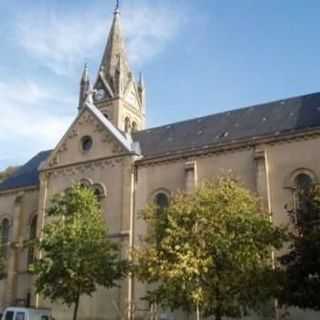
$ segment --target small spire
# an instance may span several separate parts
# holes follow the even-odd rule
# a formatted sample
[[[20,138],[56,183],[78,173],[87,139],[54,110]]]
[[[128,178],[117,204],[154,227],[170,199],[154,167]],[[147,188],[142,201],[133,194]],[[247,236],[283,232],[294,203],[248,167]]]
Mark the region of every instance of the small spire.
[[[139,74],[139,80],[138,84],[140,88],[144,88],[144,79],[143,74],[141,71]]]
[[[86,63],[85,62],[83,71],[82,75],[81,80],[82,83],[86,83],[90,81],[89,76],[88,68],[88,64]]]
[[[116,0],[115,11],[114,9],[114,14],[120,14],[120,0]]]
[[[88,65],[89,64],[85,63],[81,78],[80,85],[79,104],[78,109],[81,110],[87,97],[89,90],[90,92],[91,85],[89,76]]]

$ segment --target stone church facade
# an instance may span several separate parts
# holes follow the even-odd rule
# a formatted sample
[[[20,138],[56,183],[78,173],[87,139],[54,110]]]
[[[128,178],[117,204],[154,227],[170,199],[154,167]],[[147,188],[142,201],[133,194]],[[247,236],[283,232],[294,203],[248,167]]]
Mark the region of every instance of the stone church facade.
[[[0,184],[0,223],[2,227],[1,244],[5,251],[8,271],[6,278],[0,281],[0,307],[19,304],[52,307],[56,319],[70,319],[70,310],[60,305],[52,306],[35,294],[28,266],[32,261],[34,252],[26,247],[27,242],[39,236],[46,221],[46,208],[51,197],[58,192],[62,192],[74,183],[80,183],[93,187],[99,197],[110,229],[110,236],[121,243],[124,257],[129,249],[138,245],[140,237],[146,230],[146,225],[137,215],[150,201],[167,201],[176,190],[190,191],[205,179],[212,178],[231,171],[251,190],[261,196],[275,224],[287,224],[288,219],[284,208],[285,204],[294,205],[294,196],[299,184],[307,179],[317,182],[320,176],[320,93],[296,97],[171,124],[155,128],[145,128],[146,109],[145,104],[145,89],[142,77],[136,82],[129,66],[121,33],[119,10],[116,10],[108,40],[96,80],[92,90],[87,68],[83,72],[80,88],[79,113],[54,150],[40,152],[13,175]],[[118,289],[108,290],[100,289],[92,298],[82,297],[80,309],[80,319],[127,319],[134,314],[136,319],[148,312],[148,308],[140,301],[145,288],[134,279],[128,277]],[[296,311],[292,319],[317,319],[317,313]]]

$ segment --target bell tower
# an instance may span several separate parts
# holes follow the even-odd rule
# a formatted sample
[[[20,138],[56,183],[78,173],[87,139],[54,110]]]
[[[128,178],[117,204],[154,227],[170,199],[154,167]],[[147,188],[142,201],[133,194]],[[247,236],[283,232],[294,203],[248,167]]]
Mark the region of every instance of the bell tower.
[[[97,77],[94,87],[95,91],[94,100],[95,104],[101,111],[113,124],[117,128],[128,133],[144,129],[145,127],[145,90],[142,75],[140,75],[138,83],[135,79],[133,74],[130,69],[127,55],[121,29],[119,5],[117,1],[112,24]]]

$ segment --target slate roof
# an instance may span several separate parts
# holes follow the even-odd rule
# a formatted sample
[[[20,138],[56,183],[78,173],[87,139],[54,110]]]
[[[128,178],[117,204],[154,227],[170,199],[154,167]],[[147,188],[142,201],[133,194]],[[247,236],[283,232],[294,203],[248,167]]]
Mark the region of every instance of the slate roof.
[[[139,141],[142,154],[146,157],[151,157],[162,154],[166,154],[186,150],[190,150],[208,146],[217,146],[246,139],[255,140],[253,139],[271,135],[276,135],[314,128],[320,127],[320,93],[306,95],[272,102],[198,118],[140,131],[133,135],[133,139]]]
[[[11,176],[1,183],[0,184],[0,191],[3,191],[12,189],[25,187],[34,186],[39,184],[39,177],[38,168],[40,164],[48,158],[52,150],[48,151],[44,151],[39,153],[24,165],[17,170],[16,173]]]
[[[133,140],[139,143],[144,157],[151,157],[163,154],[169,154],[179,151],[196,149],[209,146],[218,146],[248,139],[253,140],[257,138],[288,133],[292,133],[315,128],[320,128],[320,93],[306,95],[272,102],[226,112],[211,115],[204,117],[170,124],[137,132],[133,134]],[[22,167],[12,176],[0,184],[0,191],[17,188],[38,185],[39,181],[38,172],[38,168],[41,163],[49,157],[51,151],[45,151],[38,154]]]

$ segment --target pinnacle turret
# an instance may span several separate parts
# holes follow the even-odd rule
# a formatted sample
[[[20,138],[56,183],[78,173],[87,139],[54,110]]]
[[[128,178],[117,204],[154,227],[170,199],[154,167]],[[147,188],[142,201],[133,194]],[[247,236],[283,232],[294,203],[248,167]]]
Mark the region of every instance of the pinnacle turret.
[[[79,105],[79,107],[78,105],[79,110],[83,107],[84,103],[91,88],[91,85],[89,75],[88,67],[87,63],[86,63],[83,70],[80,83],[80,84]]]

